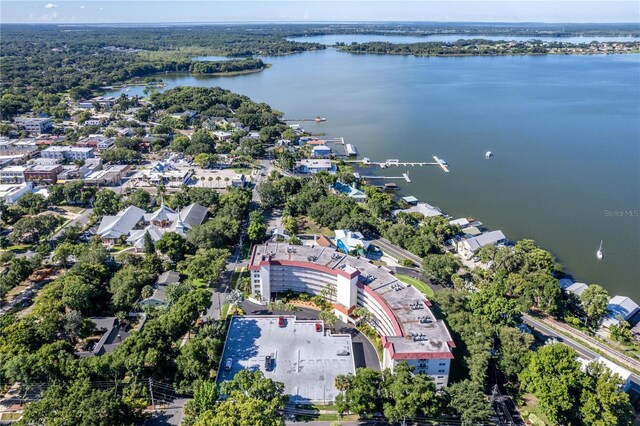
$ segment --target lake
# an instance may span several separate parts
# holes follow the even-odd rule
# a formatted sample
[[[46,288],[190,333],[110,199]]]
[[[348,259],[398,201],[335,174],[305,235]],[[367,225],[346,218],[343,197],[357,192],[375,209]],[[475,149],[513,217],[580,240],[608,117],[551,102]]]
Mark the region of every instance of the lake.
[[[166,74],[167,89],[180,85],[201,86],[220,86],[268,103],[285,114],[285,118],[327,117],[326,123],[302,123],[309,132],[325,132],[329,138],[341,136],[357,147],[360,155],[378,161],[396,157],[402,161],[432,161],[433,154],[448,160],[451,172],[447,174],[434,166],[384,170],[391,176],[408,170],[413,183],[398,182],[402,188],[401,195],[411,195],[437,206],[454,217],[473,216],[491,229],[501,229],[511,241],[529,237],[555,254],[578,281],[602,284],[610,293],[626,295],[640,303],[640,55],[456,57],[425,57],[346,54],[333,49],[264,59],[273,67],[260,73],[231,77],[214,77]],[[605,258],[599,262],[594,254],[602,239]],[[129,94],[142,94],[142,87],[133,87]],[[496,155],[488,161],[483,156],[490,149]]]

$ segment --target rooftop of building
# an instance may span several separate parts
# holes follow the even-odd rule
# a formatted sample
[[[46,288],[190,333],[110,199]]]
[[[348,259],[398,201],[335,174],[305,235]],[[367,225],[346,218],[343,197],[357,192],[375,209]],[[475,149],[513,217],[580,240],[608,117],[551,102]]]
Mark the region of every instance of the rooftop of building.
[[[390,309],[395,325],[397,335],[392,339],[397,352],[449,352],[453,344],[453,340],[444,322],[436,319],[430,309],[430,303],[419,290],[398,280],[389,268],[370,263],[367,258],[349,256],[329,247],[311,246],[294,246],[284,243],[273,242],[254,246],[249,269],[254,269],[263,262],[285,264],[296,266],[315,265],[319,266],[326,272],[338,275],[358,276],[358,285],[365,291],[374,293],[373,297],[378,298]]]
[[[344,375],[355,372],[352,343],[350,335],[331,335],[320,320],[299,320],[294,316],[284,316],[283,327],[279,326],[279,316],[234,316],[231,320],[217,378],[218,382],[229,380],[242,369],[260,369],[266,377],[285,384],[285,393],[290,395],[290,401],[300,403],[333,401],[338,394],[335,384],[335,378],[339,375]],[[265,369],[265,356],[272,356],[271,368]],[[226,371],[224,367],[228,359],[232,359],[230,371]],[[316,324],[321,324],[320,330],[316,332]]]

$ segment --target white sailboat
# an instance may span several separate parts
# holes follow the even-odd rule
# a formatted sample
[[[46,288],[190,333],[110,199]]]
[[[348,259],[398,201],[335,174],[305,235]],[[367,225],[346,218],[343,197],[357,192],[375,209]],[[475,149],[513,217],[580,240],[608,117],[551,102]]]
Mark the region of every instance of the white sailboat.
[[[603,258],[602,243],[602,239],[599,248],[596,253],[597,259],[601,260]]]

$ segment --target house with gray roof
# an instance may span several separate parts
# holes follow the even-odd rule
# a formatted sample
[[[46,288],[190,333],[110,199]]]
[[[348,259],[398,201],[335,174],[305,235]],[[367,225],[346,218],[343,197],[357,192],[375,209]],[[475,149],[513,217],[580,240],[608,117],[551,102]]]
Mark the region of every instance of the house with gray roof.
[[[167,305],[166,298],[166,291],[168,286],[172,284],[176,284],[180,283],[180,275],[175,271],[166,271],[158,277],[154,286],[154,292],[150,297],[140,300],[139,304],[144,307],[158,307]]]
[[[456,241],[456,249],[459,254],[468,259],[472,258],[479,249],[485,246],[493,244],[493,245],[506,244],[507,240],[502,231],[498,230],[495,231],[487,232],[477,236]]]

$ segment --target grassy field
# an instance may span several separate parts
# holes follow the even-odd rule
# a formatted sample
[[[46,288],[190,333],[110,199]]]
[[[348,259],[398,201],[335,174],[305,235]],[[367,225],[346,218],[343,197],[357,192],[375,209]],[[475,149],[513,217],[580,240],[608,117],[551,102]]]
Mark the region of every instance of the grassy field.
[[[415,278],[405,275],[399,274],[394,275],[401,281],[407,284],[409,284],[415,287],[420,291],[428,298],[433,298],[434,292],[432,288],[427,284]]]

